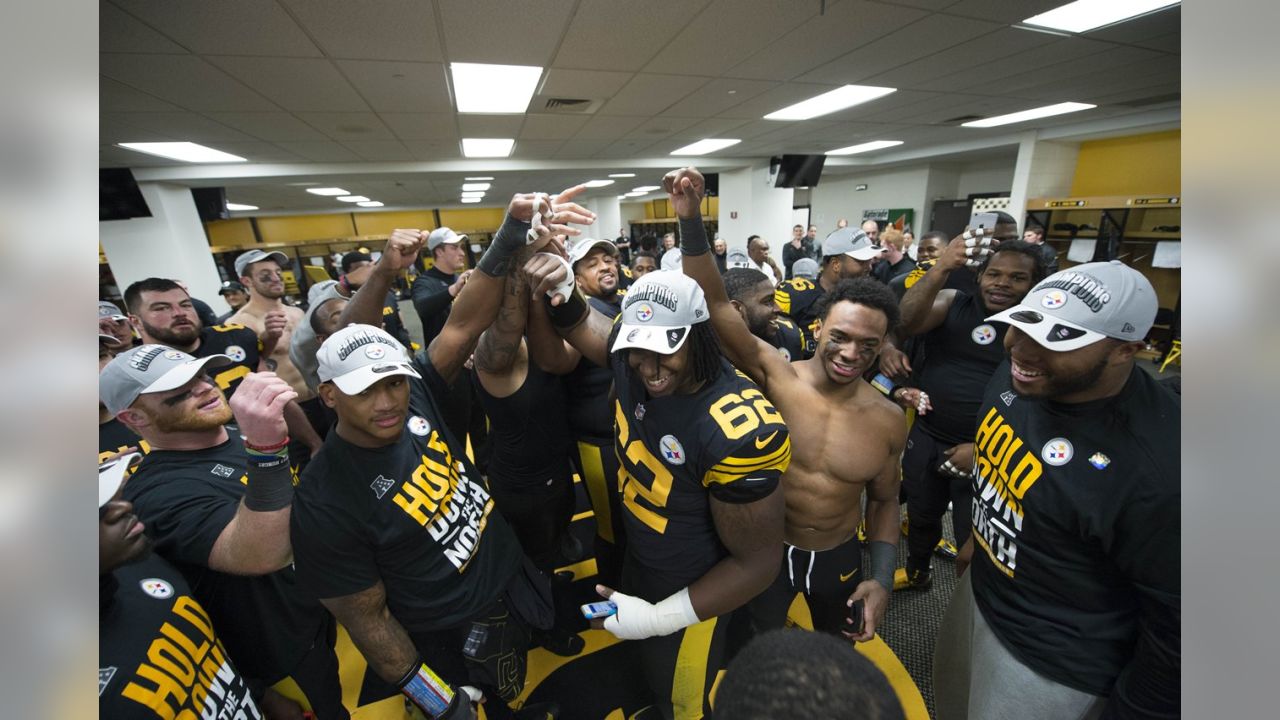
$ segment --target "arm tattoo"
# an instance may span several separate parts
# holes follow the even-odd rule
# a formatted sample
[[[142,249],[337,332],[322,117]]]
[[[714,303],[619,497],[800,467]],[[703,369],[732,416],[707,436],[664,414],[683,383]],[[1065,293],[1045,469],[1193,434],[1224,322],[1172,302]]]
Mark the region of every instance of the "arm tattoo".
[[[321,601],[347,629],[353,641],[375,671],[383,680],[393,684],[399,681],[417,663],[418,653],[407,633],[386,607],[384,587],[380,581],[370,589],[339,598],[327,599]]]

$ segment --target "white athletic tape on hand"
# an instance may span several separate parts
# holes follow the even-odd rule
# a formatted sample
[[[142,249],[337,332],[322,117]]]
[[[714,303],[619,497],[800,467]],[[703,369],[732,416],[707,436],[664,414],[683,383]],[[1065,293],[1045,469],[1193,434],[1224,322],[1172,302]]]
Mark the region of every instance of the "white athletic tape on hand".
[[[561,295],[562,299],[567,301],[571,295],[575,286],[575,278],[572,267],[568,260],[561,256],[553,253],[537,253],[537,255],[543,255],[557,260],[565,269],[565,279],[555,287],[546,291],[547,297],[552,298],[557,294]]]
[[[472,703],[481,703],[484,699],[483,693],[478,688],[471,686],[465,685],[458,688],[466,693]]]
[[[531,220],[531,227],[526,234],[526,245],[532,244],[538,240],[539,236],[539,229],[544,228],[542,209],[545,204],[548,212],[548,219],[550,219],[550,213],[551,207],[546,193],[534,193],[533,206],[533,212]]]
[[[929,399],[927,394],[923,391],[919,391],[919,396],[917,402],[917,410],[918,414],[925,414],[927,404]]]
[[[621,639],[635,640],[658,636],[665,636],[699,622],[689,597],[687,587],[654,605],[642,599],[615,591],[610,598],[617,606],[617,612],[605,620],[603,628]]]

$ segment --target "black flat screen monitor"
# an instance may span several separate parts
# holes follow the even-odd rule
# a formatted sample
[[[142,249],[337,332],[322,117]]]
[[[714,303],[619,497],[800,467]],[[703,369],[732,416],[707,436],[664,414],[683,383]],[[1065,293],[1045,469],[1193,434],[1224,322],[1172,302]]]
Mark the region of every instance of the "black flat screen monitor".
[[[152,214],[130,170],[126,168],[100,168],[99,190],[100,200],[100,221],[120,220],[141,217],[151,217]]]
[[[778,159],[778,171],[774,186],[780,188],[810,187],[818,184],[825,161],[825,155],[783,155]]]

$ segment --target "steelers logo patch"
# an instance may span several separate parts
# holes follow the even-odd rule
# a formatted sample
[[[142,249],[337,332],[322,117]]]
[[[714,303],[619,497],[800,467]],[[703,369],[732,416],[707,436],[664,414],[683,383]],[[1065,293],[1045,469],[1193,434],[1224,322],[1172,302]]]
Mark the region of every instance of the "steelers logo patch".
[[[172,585],[163,579],[155,578],[147,578],[140,581],[140,587],[146,594],[156,599],[166,599],[172,597],[174,593],[174,589]]]
[[[643,322],[649,321],[653,316],[653,309],[648,303],[637,306],[636,317],[638,321]]]
[[[425,436],[429,434],[431,430],[431,426],[427,420],[420,416],[411,416],[407,422],[407,426],[410,432],[418,436]]]
[[[1043,460],[1048,464],[1054,466],[1061,466],[1066,464],[1072,459],[1074,452],[1073,447],[1069,440],[1059,437],[1050,440],[1043,446],[1041,455]]]
[[[1055,289],[1050,291],[1043,296],[1041,300],[1041,305],[1048,309],[1055,309],[1064,305],[1067,301],[1067,295],[1063,291]]]
[[[672,435],[669,434],[662,437],[660,441],[660,446],[661,452],[664,458],[669,464],[676,465],[683,465],[686,461],[685,451],[680,442]]]
[[[232,345],[227,347],[223,354],[227,355],[233,362],[241,362],[245,360],[246,356],[246,351],[241,347],[236,345]]]
[[[386,348],[381,345],[374,344],[366,346],[364,353],[367,358],[376,360],[381,359],[386,355]]]
[[[971,338],[976,344],[983,345],[989,345],[996,339],[996,331],[992,325],[988,324],[983,324],[974,328],[971,333]]]
[[[171,350],[164,353],[163,357],[170,360],[175,360],[175,361],[184,359],[184,353],[176,350]]]

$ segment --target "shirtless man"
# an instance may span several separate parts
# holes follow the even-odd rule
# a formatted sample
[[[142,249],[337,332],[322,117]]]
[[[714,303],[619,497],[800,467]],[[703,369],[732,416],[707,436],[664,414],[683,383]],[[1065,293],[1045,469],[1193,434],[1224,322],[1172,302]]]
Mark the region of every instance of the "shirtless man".
[[[898,321],[897,302],[885,286],[869,278],[842,280],[817,303],[817,353],[809,359],[789,363],[769,344],[752,335],[728,297],[708,247],[699,207],[704,188],[702,175],[690,167],[668,173],[662,181],[680,223],[683,270],[703,287],[716,332],[730,361],[759,384],[787,421],[793,437],[791,464],[782,477],[786,506],[785,552],[780,574],[771,587],[749,604],[758,630],[783,626],[794,592],[805,592],[816,629],[860,641],[870,640],[883,618],[892,588],[899,528],[898,500],[901,458],[907,429],[901,410],[860,377],[875,362],[886,335]],[[867,523],[872,567],[869,574],[861,572],[861,549],[854,533],[861,519],[860,496],[867,492]],[[848,616],[855,602],[862,601],[862,632],[851,632]]]

